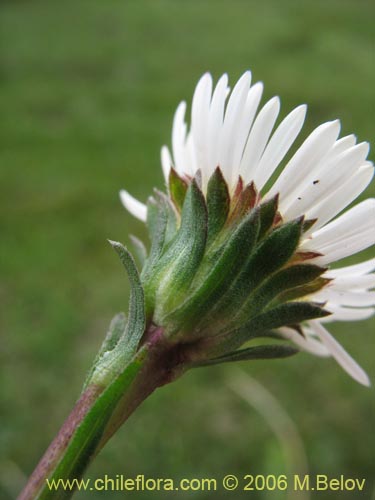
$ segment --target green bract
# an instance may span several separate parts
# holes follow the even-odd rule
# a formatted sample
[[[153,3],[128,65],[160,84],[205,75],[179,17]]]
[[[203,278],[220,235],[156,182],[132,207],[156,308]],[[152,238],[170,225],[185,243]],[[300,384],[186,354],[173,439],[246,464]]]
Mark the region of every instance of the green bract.
[[[374,173],[373,164],[367,160],[369,143],[358,143],[354,135],[340,137],[340,120],[329,121],[316,127],[288,158],[305,120],[307,105],[299,105],[279,122],[280,100],[276,95],[259,109],[264,84],[252,81],[251,71],[246,71],[233,86],[228,86],[228,74],[222,74],[215,86],[211,74],[205,73],[197,83],[191,103],[191,118],[187,119],[187,104],[184,100],[178,105],[173,120],[171,148],[165,145],[161,148],[162,172],[169,191],[167,196],[156,193],[147,206],[122,188],[120,195],[122,203],[131,214],[149,225],[152,248],[142,273],[142,282],[145,287],[147,325],[159,325],[170,345],[179,345],[185,356],[188,342],[194,350],[187,358],[226,354],[230,346],[240,346],[249,336],[265,334],[267,328],[273,328],[270,333],[291,341],[301,349],[319,356],[331,356],[359,383],[369,386],[369,377],[325,328],[325,324],[334,321],[354,321],[367,319],[375,313],[374,273],[375,259],[343,267],[330,266],[375,244],[373,216],[375,208],[375,199],[369,198],[347,209],[371,181]],[[145,263],[144,248],[138,242],[135,249]],[[323,303],[331,317],[320,318]],[[315,302],[309,307],[305,306],[306,301]],[[291,307],[278,307],[293,302]]]
[[[281,339],[274,329],[288,325],[300,332],[299,323],[328,315],[322,304],[312,303],[302,299],[327,283],[320,275],[327,269],[307,263],[309,256],[299,254],[297,249],[302,235],[315,221],[306,221],[301,217],[284,224],[278,210],[278,196],[262,203],[253,183],[244,186],[241,177],[232,196],[218,167],[209,180],[206,198],[201,190],[199,172],[194,179],[182,178],[172,169],[169,178],[169,196],[157,191],[148,201],[147,222],[151,243],[150,252],[146,255],[142,243],[135,239],[136,250],[143,264],[140,279],[143,287],[147,330],[157,328],[163,332],[163,342],[171,346],[179,346],[181,359],[188,365],[197,365],[244,359],[283,357],[298,352],[294,348],[281,344],[271,346],[267,344],[238,350],[250,340],[268,337]]]

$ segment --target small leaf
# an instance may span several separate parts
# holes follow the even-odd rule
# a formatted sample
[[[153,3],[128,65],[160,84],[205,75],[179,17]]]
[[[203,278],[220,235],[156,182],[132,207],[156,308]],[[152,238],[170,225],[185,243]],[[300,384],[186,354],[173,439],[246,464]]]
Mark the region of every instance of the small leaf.
[[[178,226],[178,216],[176,210],[169,197],[162,192],[154,188],[154,197],[149,197],[147,207],[147,225],[151,242],[153,242],[157,234],[161,232],[159,227],[161,215],[163,213],[163,218],[167,218],[167,225],[164,244],[168,243],[176,233]]]
[[[327,278],[318,277],[312,281],[303,285],[291,289],[284,292],[279,296],[279,300],[284,302],[297,299],[303,297],[307,296],[318,291],[328,284],[331,280]]]
[[[150,253],[160,253],[164,243],[166,227],[167,223],[167,210],[164,201],[159,192],[155,190],[154,196],[149,198],[147,203],[148,208],[147,212],[149,216],[148,215],[147,223],[149,231],[151,241],[151,245],[154,245],[154,250],[151,250]]]
[[[278,206],[278,200],[279,196],[278,194],[270,200],[261,204],[260,207],[260,227],[259,235],[258,237],[260,241],[263,237],[273,225],[276,217]]]
[[[255,290],[249,295],[245,305],[242,310],[243,317],[251,317],[254,313],[259,312],[265,307],[274,299],[287,290],[294,291],[292,290],[303,285],[307,286],[322,274],[326,269],[315,265],[301,264],[284,268],[272,275]]]
[[[174,206],[169,199],[164,193],[159,193],[163,198],[165,206],[167,213],[167,225],[165,235],[164,247],[163,251],[173,239],[177,232],[179,224],[179,219],[178,215]]]
[[[117,345],[119,340],[125,331],[126,325],[126,317],[124,313],[118,313],[112,320],[105,338],[87,375],[83,387],[83,392],[91,382],[93,373],[97,370],[104,355],[108,352],[113,350]]]
[[[231,225],[239,221],[248,213],[254,208],[257,203],[258,199],[258,193],[253,182],[249,183],[243,190],[239,195],[238,199],[233,208],[229,216],[228,220],[227,225]]]
[[[119,340],[123,334],[125,330],[127,322],[126,317],[124,313],[119,313],[113,318],[110,324],[108,331],[101,347],[98,353],[98,356],[101,357],[105,352],[113,350],[116,346]]]
[[[248,323],[248,327],[255,332],[277,328],[293,324],[298,324],[304,321],[324,317],[331,314],[318,305],[310,302],[292,302],[288,303],[282,304],[255,317]]]
[[[156,191],[155,194],[158,198],[151,197],[148,201],[148,218],[147,222],[149,227],[149,231],[151,240],[151,249],[142,271],[141,277],[143,282],[147,281],[148,277],[152,275],[161,257],[166,242],[169,212],[165,197],[160,196],[160,193]]]
[[[244,184],[243,180],[241,176],[239,176],[238,179],[234,192],[231,198],[231,202],[232,206],[231,205],[232,210],[237,203],[237,202],[244,188]]]
[[[304,262],[307,260],[309,260],[322,256],[322,254],[318,252],[310,251],[297,251],[293,256],[290,261],[289,264],[299,263],[300,262]]]
[[[186,182],[183,178],[179,176],[174,168],[171,168],[169,175],[168,183],[170,196],[178,210],[181,211],[184,201],[188,187]]]
[[[214,365],[229,362],[246,361],[250,360],[269,359],[273,359],[289,357],[299,352],[298,349],[288,345],[267,345],[251,347],[239,350],[237,350],[219,357],[203,361],[193,365],[195,367]]]
[[[198,169],[195,173],[193,180],[196,184],[198,188],[202,191],[202,173],[201,169]]]
[[[217,327],[216,323],[220,323],[222,318],[228,319],[233,314],[232,324],[238,324],[237,315],[241,313],[241,308],[247,301],[249,294],[259,286],[261,282],[283,266],[293,254],[298,244],[301,232],[301,226],[302,218],[283,225],[275,229],[260,242],[249,257],[244,263],[243,268],[238,276],[228,289],[215,309],[216,315],[211,318],[212,326]]]
[[[303,226],[302,228],[302,232],[304,233],[308,231],[317,221],[319,219],[315,218],[314,219],[310,219],[304,220]]]
[[[219,167],[218,166],[208,182],[207,195],[208,221],[208,243],[210,243],[217,235],[221,230],[226,222],[229,210],[230,200],[227,184]]]
[[[301,218],[283,225],[273,230],[260,244],[248,264],[247,275],[247,279],[250,280],[253,286],[258,283],[273,272],[281,268],[292,256],[298,246],[301,233],[301,227],[303,219]]]
[[[229,341],[231,346],[239,347],[251,338],[258,336],[259,332],[275,329],[280,327],[298,324],[304,321],[321,318],[331,314],[320,306],[314,303],[308,302],[292,302],[281,304],[254,317],[237,330],[224,335]]]
[[[197,326],[197,321],[202,320],[204,315],[214,306],[233,281],[251,252],[257,238],[259,227],[259,211],[256,209],[246,216],[233,232],[230,238],[224,245],[221,253],[206,275],[197,275],[196,280],[199,284],[198,288],[193,286],[191,297],[167,318],[167,323],[182,322],[184,329],[190,330]]]
[[[157,229],[159,214],[159,206],[156,200],[153,196],[150,196],[147,201],[147,218],[146,223],[151,241],[153,241],[155,232]]]
[[[128,316],[128,320],[124,334],[118,341],[117,347],[121,346],[123,350],[124,362],[131,358],[136,351],[140,340],[144,332],[145,326],[145,314],[144,293],[138,272],[133,258],[126,248],[119,242],[109,241],[118,254],[127,272],[131,287],[130,299]]]
[[[147,287],[151,287],[157,288],[161,299],[159,303],[162,310],[173,308],[174,304],[189,286],[201,262],[205,250],[207,231],[207,211],[203,194],[193,179],[188,189],[182,211],[180,228],[163,255],[158,266],[158,271],[153,274]]]

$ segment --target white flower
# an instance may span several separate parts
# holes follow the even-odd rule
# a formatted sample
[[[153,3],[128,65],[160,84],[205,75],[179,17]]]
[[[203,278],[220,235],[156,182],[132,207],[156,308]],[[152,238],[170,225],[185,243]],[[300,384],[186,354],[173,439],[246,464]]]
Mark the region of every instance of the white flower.
[[[175,113],[172,132],[172,155],[165,145],[161,151],[162,169],[167,182],[172,165],[182,177],[192,177],[199,168],[202,175],[203,192],[210,176],[219,165],[232,193],[240,175],[246,183],[253,181],[265,200],[279,193],[279,209],[283,219],[287,221],[302,215],[307,219],[317,219],[301,243],[298,251],[319,253],[308,262],[326,266],[363,250],[375,242],[375,199],[368,199],[340,214],[367,186],[373,177],[373,164],[366,160],[370,146],[365,142],[357,144],[355,135],[350,135],[339,139],[340,122],[336,120],[319,125],[308,137],[284,166],[282,162],[303,127],[307,105],[297,107],[275,127],[280,108],[279,97],[273,97],[258,111],[264,85],[259,82],[251,86],[251,72],[245,72],[230,93],[227,75],[222,76],[213,90],[212,76],[206,72],[197,84],[192,102],[190,130],[185,121],[186,103],[182,101]],[[332,280],[323,288],[308,298],[325,304],[325,309],[333,313],[326,318],[307,322],[303,327],[304,336],[289,328],[280,328],[280,334],[296,343],[300,348],[321,356],[332,356],[358,382],[369,386],[368,376],[321,324],[330,321],[351,321],[369,318],[374,312],[375,292],[370,290],[375,287],[375,258],[357,265],[328,270],[323,276]],[[122,189],[120,193],[122,202],[131,214],[145,222],[147,213],[147,207]]]

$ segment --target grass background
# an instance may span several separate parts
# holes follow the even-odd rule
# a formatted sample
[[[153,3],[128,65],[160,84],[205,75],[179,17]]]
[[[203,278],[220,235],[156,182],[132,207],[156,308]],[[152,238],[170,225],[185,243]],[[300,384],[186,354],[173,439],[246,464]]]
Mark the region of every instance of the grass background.
[[[163,187],[158,155],[162,143],[169,142],[172,114],[179,100],[190,97],[198,77],[208,69],[216,77],[227,70],[232,84],[247,67],[266,84],[265,98],[281,95],[283,115],[302,102],[310,104],[305,136],[320,122],[341,117],[343,135],[355,131],[361,141],[374,138],[375,78],[373,21],[375,12],[374,2],[363,0],[268,1],[119,1],[111,0],[15,1],[1,2],[0,131],[1,142],[0,193],[1,206],[0,281],[1,371],[0,496],[6,500],[14,497],[74,403],[87,370],[113,314],[127,308],[128,288],[124,272],[105,238],[128,242],[129,232],[144,238],[144,228],[121,208],[117,193],[122,186],[144,200],[153,186]],[[286,472],[286,462],[276,438],[265,421],[226,386],[234,367],[226,366],[191,372],[178,382],[155,393],[100,454],[87,477],[121,474],[131,477],[141,473],[153,477],[218,477],[228,474],[264,473],[276,474]],[[334,363],[303,354],[292,359],[241,365],[277,397],[296,424],[305,445],[311,472],[367,478],[365,493],[339,494],[339,498],[371,498],[374,476],[374,389],[364,389],[348,378]],[[373,322],[337,325],[332,330],[375,381]],[[178,494],[178,498],[249,498],[249,492],[219,493]],[[90,493],[79,493],[76,498],[122,498],[124,492]],[[129,498],[165,499],[166,493],[129,494]],[[253,493],[250,498],[283,499],[284,493]],[[312,493],[312,498],[337,499],[337,492]],[[374,184],[365,194],[374,194]]]

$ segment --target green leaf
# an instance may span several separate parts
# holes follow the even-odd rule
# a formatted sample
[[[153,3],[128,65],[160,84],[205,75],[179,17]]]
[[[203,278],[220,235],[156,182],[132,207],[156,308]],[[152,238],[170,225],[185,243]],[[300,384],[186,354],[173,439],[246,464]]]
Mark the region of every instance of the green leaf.
[[[205,249],[207,233],[207,211],[203,194],[194,180],[193,180],[187,192],[182,211],[180,228],[163,255],[158,265],[158,269],[150,279],[150,289],[157,288],[160,300],[157,301],[160,306],[160,310],[155,314],[164,315],[165,310],[169,310],[174,307],[174,303],[178,302],[183,293],[189,286],[201,262]]]
[[[258,239],[262,239],[272,226],[276,217],[278,206],[278,200],[279,196],[278,194],[270,200],[261,204],[260,207],[260,229]]]
[[[235,204],[229,216],[227,226],[232,225],[238,222],[248,213],[255,207],[258,197],[258,193],[253,182],[251,182],[241,191]],[[241,189],[242,182],[240,180],[237,187]],[[236,198],[236,194],[234,198]]]
[[[298,264],[280,270],[272,275],[250,294],[247,299],[245,304],[242,309],[241,314],[245,317],[251,317],[254,313],[259,312],[282,293],[300,286],[308,284],[320,276],[326,269],[315,265],[305,264]]]
[[[127,272],[131,287],[128,316],[128,321],[125,327],[124,320],[124,316],[117,316],[111,325],[108,337],[105,341],[85,383],[85,387],[89,384],[95,384],[101,386],[107,386],[123,369],[123,368],[136,352],[144,332],[146,323],[145,316],[144,294],[139,275],[134,261],[131,255],[128,251],[121,243],[109,241],[118,254]]]
[[[97,354],[92,366],[88,373],[85,381],[83,387],[84,391],[91,381],[93,373],[98,369],[98,367],[102,361],[104,356],[109,352],[113,350],[117,345],[119,340],[125,331],[126,325],[126,317],[124,313],[118,313],[112,320],[109,327],[108,331],[99,351]]]
[[[147,222],[151,243],[151,247],[149,255],[143,267],[141,274],[141,279],[145,287],[145,303],[146,317],[150,318],[154,309],[155,290],[147,287],[151,278],[156,272],[157,266],[163,253],[165,245],[168,222],[168,211],[163,199],[159,198],[157,201],[153,196],[148,199]]]
[[[220,168],[218,166],[209,180],[207,190],[208,227],[208,243],[210,243],[219,233],[224,226],[228,216],[230,203],[230,198],[227,185]]]
[[[272,359],[289,357],[299,352],[297,348],[287,345],[267,345],[251,347],[234,351],[219,357],[207,360],[194,364],[193,367],[196,367],[214,365],[229,362],[246,361],[251,360],[268,359]]]
[[[177,216],[175,211],[167,196],[155,189],[155,198],[149,199],[149,205],[153,208],[147,212],[151,215],[149,231],[151,239],[151,248],[149,256],[145,264],[141,274],[141,279],[145,286],[146,310],[146,317],[151,319],[155,306],[155,295],[158,282],[155,276],[159,276],[164,262],[160,262],[167,247],[170,245],[177,232]]]
[[[167,196],[162,192],[154,188],[154,196],[149,197],[147,205],[147,225],[151,242],[154,242],[155,238],[159,238],[163,235],[163,243],[164,245],[168,243],[176,233],[178,226],[178,219],[176,211],[168,196]],[[167,227],[164,229],[164,219],[167,219]],[[165,237],[164,235],[165,230]]]
[[[170,196],[178,210],[181,211],[184,201],[188,187],[186,181],[178,175],[175,169],[171,168],[169,175],[168,183]]]
[[[228,345],[235,348],[239,347],[250,339],[259,335],[262,331],[266,331],[289,325],[299,324],[304,321],[325,317],[331,314],[318,305],[310,302],[291,302],[279,305],[256,316],[236,330],[223,335],[228,341]]]
[[[99,356],[102,356],[105,352],[113,350],[117,345],[120,338],[123,334],[126,328],[127,320],[126,315],[122,312],[114,316],[110,324],[108,331],[100,349],[98,353]]]
[[[158,200],[152,197],[148,201],[148,218],[147,222],[149,227],[149,231],[151,240],[151,247],[149,256],[144,269],[142,273],[142,277],[149,274],[153,268],[155,264],[160,258],[163,248],[165,240],[168,218],[168,213],[166,205],[160,199]]]
[[[159,214],[159,205],[156,200],[154,196],[150,196],[147,201],[147,218],[146,223],[150,237],[151,242],[153,241],[155,233],[157,229]]]
[[[239,316],[243,307],[247,302],[250,293],[258,287],[261,282],[284,265],[293,254],[298,245],[301,232],[301,226],[302,218],[298,220],[285,224],[275,229],[260,242],[244,262],[243,268],[240,273],[227,290],[225,294],[217,305],[210,319],[212,328],[215,329],[219,327],[223,319],[231,321],[232,325],[231,329],[235,329],[235,325],[248,319]]]
[[[261,282],[288,262],[298,246],[301,233],[302,218],[296,220],[285,224],[275,229],[261,241],[248,261],[246,267],[239,277],[238,282],[234,283],[234,297],[243,296],[247,297],[250,292],[258,286]]]
[[[315,218],[314,219],[310,219],[304,220],[302,230],[303,234],[304,233],[310,229],[317,221],[319,219]]]
[[[310,282],[286,291],[281,294],[278,298],[278,300],[283,302],[293,300],[310,295],[318,291],[328,284],[331,280],[327,278],[319,277]]]
[[[256,242],[259,228],[259,211],[255,209],[245,217],[231,235],[228,241],[224,244],[223,249],[217,260],[210,269],[208,274],[203,276],[198,274],[196,278],[197,286],[192,285],[192,289],[191,296],[166,319],[165,324],[169,325],[182,323],[183,329],[190,330],[198,325],[197,324],[211,308],[215,306],[217,302],[233,281],[251,252]]]
[[[144,293],[138,272],[133,258],[126,248],[119,242],[109,241],[118,254],[127,272],[131,287],[130,299],[128,315],[128,320],[124,335],[118,340],[117,348],[122,348],[124,357],[123,361],[126,361],[133,356],[138,346],[140,340],[144,332],[146,322],[145,319],[145,314]]]
[[[301,227],[303,219],[300,218],[283,225],[275,229],[261,242],[249,263],[245,272],[247,280],[251,282],[252,287],[257,284],[272,273],[276,271],[286,264],[293,254],[298,246],[301,233]]]
[[[161,196],[163,197],[167,213],[167,225],[165,235],[164,250],[174,238],[177,232],[179,224],[179,217],[174,206],[170,201],[168,197],[161,192]]]

